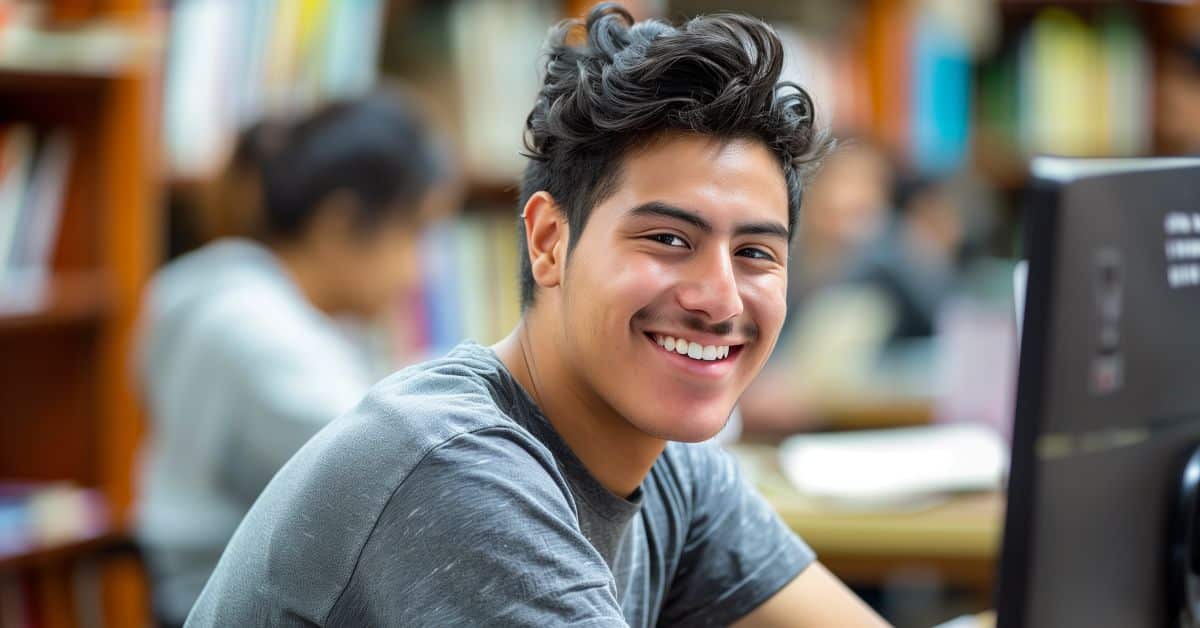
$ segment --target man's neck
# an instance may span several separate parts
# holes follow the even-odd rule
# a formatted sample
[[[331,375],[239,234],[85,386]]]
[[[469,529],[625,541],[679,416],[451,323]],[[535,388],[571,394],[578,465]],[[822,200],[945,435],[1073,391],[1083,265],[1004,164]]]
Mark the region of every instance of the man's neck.
[[[311,255],[306,255],[299,245],[287,243],[273,243],[268,246],[292,280],[303,295],[313,306],[327,314],[332,315],[336,309],[333,301],[330,297],[323,275],[323,269],[311,259]]]
[[[536,333],[539,326],[530,320],[531,312],[527,314],[509,336],[492,347],[511,373],[536,402],[554,428],[591,474],[608,490],[623,498],[631,496],[640,485],[665,447],[666,441],[641,432],[599,398],[580,377],[574,365],[568,364],[548,333]]]

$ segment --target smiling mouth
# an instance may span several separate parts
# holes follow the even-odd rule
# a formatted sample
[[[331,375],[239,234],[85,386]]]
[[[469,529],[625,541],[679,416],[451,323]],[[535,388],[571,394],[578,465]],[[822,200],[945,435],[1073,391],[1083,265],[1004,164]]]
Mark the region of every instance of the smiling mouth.
[[[744,345],[704,345],[682,338],[659,334],[645,333],[646,337],[664,350],[700,362],[721,362],[733,359],[739,354]]]

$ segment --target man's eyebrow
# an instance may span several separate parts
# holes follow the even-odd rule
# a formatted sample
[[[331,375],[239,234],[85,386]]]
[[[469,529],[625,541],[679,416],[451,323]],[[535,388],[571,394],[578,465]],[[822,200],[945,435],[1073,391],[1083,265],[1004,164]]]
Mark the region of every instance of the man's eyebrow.
[[[659,201],[651,201],[634,207],[629,213],[635,216],[660,216],[686,222],[707,233],[711,233],[713,229],[712,224],[694,212]]]
[[[790,231],[783,225],[776,222],[760,222],[756,223],[744,223],[737,226],[734,231],[734,235],[760,235],[777,236],[785,240],[790,240]]]
[[[658,216],[686,222],[706,233],[711,233],[714,229],[709,222],[697,213],[659,201],[651,201],[634,207],[629,213],[635,216]],[[764,235],[777,236],[785,240],[790,240],[790,232],[782,223],[769,222],[741,223],[734,228],[734,235]]]

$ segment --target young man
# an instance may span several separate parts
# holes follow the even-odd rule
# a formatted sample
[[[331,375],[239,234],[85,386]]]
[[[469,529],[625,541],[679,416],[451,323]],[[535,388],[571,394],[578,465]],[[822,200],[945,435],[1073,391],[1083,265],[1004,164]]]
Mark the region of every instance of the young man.
[[[445,160],[414,110],[402,102],[382,96],[330,105],[293,124],[271,123],[272,134],[243,142],[254,147],[255,158],[243,176],[265,171],[265,205],[241,210],[262,210],[260,240],[224,238],[174,261],[156,276],[146,296],[140,378],[153,424],[142,470],[137,528],[154,576],[155,608],[162,626],[181,625],[240,521],[272,476],[313,434],[358,402],[372,383],[366,362],[333,325],[332,315],[373,316],[411,279],[418,224],[434,203],[447,173]]]
[[[778,85],[781,45],[767,26],[745,17],[698,18],[678,29],[654,21],[635,24],[624,10],[605,4],[589,14],[585,47],[567,46],[568,25],[553,34],[544,85],[526,125],[529,162],[523,186],[524,316],[516,330],[492,349],[466,342],[442,359],[406,369],[374,388],[364,401],[309,442],[275,477],[236,534],[188,621],[190,626],[586,626],[719,625],[876,626],[883,622],[842,586],[742,480],[729,456],[703,442],[721,429],[739,395],[767,358],[784,318],[788,247],[799,204],[801,174],[826,143],[813,129],[811,100],[795,86]]]

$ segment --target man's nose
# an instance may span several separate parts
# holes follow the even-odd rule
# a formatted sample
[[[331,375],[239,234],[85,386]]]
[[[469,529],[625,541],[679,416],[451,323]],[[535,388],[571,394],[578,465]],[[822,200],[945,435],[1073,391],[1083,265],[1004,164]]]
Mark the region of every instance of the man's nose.
[[[723,250],[715,250],[707,254],[695,256],[686,275],[678,290],[678,301],[684,309],[700,315],[707,323],[718,323],[730,320],[740,315],[744,309],[732,258],[728,252]]]

